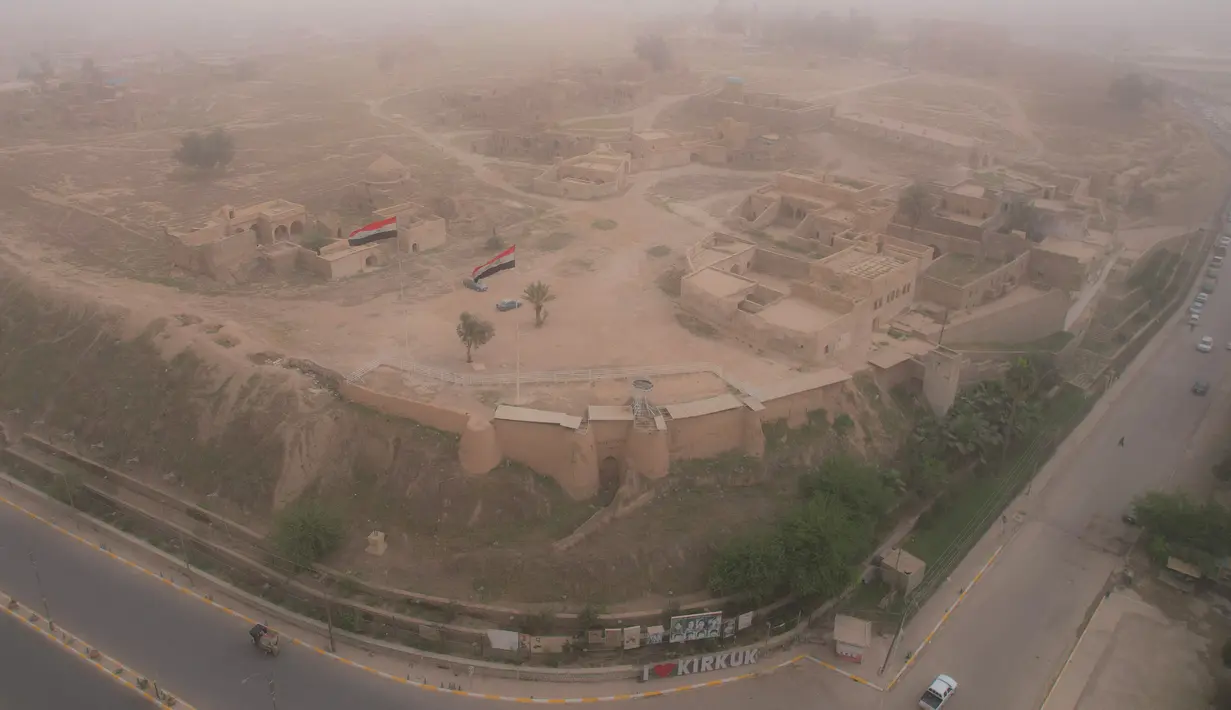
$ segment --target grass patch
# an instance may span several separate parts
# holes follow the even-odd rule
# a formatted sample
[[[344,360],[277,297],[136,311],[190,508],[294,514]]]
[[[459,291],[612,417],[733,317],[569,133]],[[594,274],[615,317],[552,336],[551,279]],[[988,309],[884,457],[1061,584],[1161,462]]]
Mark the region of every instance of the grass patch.
[[[595,229],[606,231],[612,230],[619,226],[615,220],[607,219],[599,219],[592,222],[591,226]]]
[[[646,250],[647,255],[654,258],[660,258],[668,255],[672,252],[671,248],[665,245],[656,245]]]
[[[567,232],[558,231],[553,232],[539,240],[537,247],[545,251],[557,251],[567,246],[575,240],[575,235]]]

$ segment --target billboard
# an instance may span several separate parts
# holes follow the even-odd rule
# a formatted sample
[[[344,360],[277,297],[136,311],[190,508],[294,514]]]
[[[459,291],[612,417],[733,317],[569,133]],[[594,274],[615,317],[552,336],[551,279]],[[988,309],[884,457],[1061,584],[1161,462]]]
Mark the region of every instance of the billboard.
[[[722,614],[720,611],[671,617],[669,627],[669,643],[678,643],[699,640],[720,638],[722,631]]]

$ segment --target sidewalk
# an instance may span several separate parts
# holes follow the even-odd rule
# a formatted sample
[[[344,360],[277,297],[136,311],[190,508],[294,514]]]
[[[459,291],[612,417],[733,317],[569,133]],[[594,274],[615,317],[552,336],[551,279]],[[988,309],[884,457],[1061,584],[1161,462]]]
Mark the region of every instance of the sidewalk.
[[[1115,591],[1101,601],[1046,699],[1041,710],[1076,710],[1089,682],[1095,674],[1111,643],[1122,618],[1128,614],[1135,614],[1166,623],[1166,618],[1156,609],[1134,597]]]
[[[143,541],[90,519],[45,495],[5,476],[0,479],[0,503],[38,518],[72,538],[67,544],[87,544],[123,563],[132,566],[250,625],[263,619],[297,645],[373,673],[378,676],[428,690],[478,698],[524,702],[593,702],[653,697],[734,682],[764,675],[806,659],[807,655],[789,648],[770,653],[754,646],[758,657],[755,666],[741,666],[697,675],[698,683],[679,682],[686,679],[643,682],[634,679],[593,682],[554,682],[492,677],[450,669],[446,663],[416,662],[400,656],[396,646],[334,629],[336,652],[330,655],[325,624],[297,615],[236,588],[203,572],[186,570],[183,562]],[[382,646],[389,648],[389,653],[374,652]],[[237,623],[237,634],[245,630]]]

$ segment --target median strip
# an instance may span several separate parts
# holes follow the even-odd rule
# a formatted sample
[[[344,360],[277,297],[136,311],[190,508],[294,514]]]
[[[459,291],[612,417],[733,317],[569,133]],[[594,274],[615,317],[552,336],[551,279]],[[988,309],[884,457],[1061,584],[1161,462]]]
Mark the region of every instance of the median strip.
[[[115,659],[103,653],[49,619],[45,619],[36,612],[5,593],[0,593],[0,610],[101,671],[118,683],[135,692],[155,705],[165,708],[179,708],[183,710],[195,710],[192,706],[160,687],[158,683],[138,674]]]

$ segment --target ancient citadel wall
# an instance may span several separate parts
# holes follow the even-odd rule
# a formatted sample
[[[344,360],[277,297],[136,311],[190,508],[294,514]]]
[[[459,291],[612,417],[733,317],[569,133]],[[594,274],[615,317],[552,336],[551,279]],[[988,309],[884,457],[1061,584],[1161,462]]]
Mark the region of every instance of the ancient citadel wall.
[[[525,418],[512,418],[507,415],[480,416],[421,402],[340,380],[337,389],[342,398],[381,413],[459,435],[458,455],[463,469],[470,475],[484,475],[505,459],[520,463],[556,481],[573,499],[590,499],[599,491],[599,462],[609,457],[620,461],[624,469],[655,480],[668,474],[673,461],[715,457],[732,451],[760,458],[766,445],[762,425],[784,419],[792,429],[806,424],[809,412],[836,407],[839,392],[850,376],[841,370],[832,369],[777,383],[773,387],[739,398],[729,394],[692,402],[659,405],[659,411],[665,414],[663,428],[635,425],[630,418],[593,420],[574,426],[568,415],[540,410],[518,410]]]

